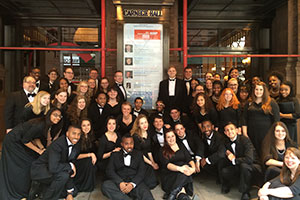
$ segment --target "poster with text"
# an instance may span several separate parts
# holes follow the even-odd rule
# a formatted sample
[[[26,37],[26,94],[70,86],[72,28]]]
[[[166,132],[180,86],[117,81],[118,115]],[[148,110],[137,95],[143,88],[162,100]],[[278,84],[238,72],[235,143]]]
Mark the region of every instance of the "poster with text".
[[[123,64],[124,80],[124,85],[127,92],[128,100],[133,104],[135,97],[141,97],[144,101],[143,109],[151,109],[155,107],[155,103],[157,99],[158,95],[159,83],[162,79],[163,61],[163,26],[160,24],[124,24]]]

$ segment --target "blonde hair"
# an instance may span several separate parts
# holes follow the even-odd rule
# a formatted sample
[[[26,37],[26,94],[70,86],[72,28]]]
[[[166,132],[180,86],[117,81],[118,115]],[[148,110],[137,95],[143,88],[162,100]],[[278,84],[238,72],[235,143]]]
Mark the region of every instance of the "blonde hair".
[[[87,104],[88,106],[90,102],[91,92],[88,90],[90,89],[87,81],[80,81],[78,85],[77,84],[76,94],[78,95],[82,95],[80,91],[80,88],[82,85],[86,85],[88,87],[87,92],[83,95],[85,98]]]
[[[137,134],[138,137],[141,138],[142,138],[142,131],[140,127],[139,128],[139,123],[142,118],[144,118],[148,121],[147,117],[145,116],[147,115],[142,114],[138,115],[138,116],[134,122],[133,126],[130,132],[131,136],[134,136],[132,135]]]
[[[45,116],[47,113],[50,109],[50,99],[49,102],[46,106],[41,105],[41,98],[46,95],[49,95],[50,98],[50,94],[48,92],[44,91],[39,91],[41,92],[38,92],[36,96],[34,98],[33,102],[29,103],[26,104],[25,107],[29,107],[32,106],[32,110],[34,114],[39,115],[43,110]]]

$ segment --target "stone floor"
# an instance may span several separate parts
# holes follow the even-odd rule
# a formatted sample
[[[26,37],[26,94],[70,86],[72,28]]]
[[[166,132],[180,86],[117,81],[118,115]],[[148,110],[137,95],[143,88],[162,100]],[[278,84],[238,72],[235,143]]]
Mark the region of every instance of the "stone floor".
[[[241,195],[242,194],[238,192],[237,185],[233,187],[229,193],[225,195],[221,194],[220,190],[220,185],[216,185],[215,180],[213,177],[207,175],[199,174],[201,175],[197,175],[194,179],[194,193],[197,194],[198,198],[199,199],[195,198],[195,200],[236,200],[240,199]],[[109,200],[102,194],[101,189],[101,183],[99,180],[94,191],[89,193],[79,193],[77,197],[74,199],[79,200]],[[151,190],[155,200],[161,200],[164,193],[163,192],[160,187],[160,185],[158,185],[155,189]],[[251,194],[252,200],[256,200],[257,198],[257,188],[253,187],[251,191]]]

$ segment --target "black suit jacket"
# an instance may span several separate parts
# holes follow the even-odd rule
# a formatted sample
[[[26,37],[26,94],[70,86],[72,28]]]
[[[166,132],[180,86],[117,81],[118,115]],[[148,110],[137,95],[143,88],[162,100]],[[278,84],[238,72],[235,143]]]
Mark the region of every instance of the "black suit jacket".
[[[170,111],[171,106],[175,106],[180,108],[182,112],[186,112],[187,110],[187,106],[185,101],[187,101],[187,96],[186,87],[184,81],[180,79],[176,78],[175,89],[175,94],[174,98],[173,105],[171,105],[169,93],[169,80],[167,79],[160,82],[159,89],[158,100],[162,100],[164,102],[166,111]]]
[[[123,85],[123,88],[125,92],[126,96],[125,94],[125,97],[123,93],[117,84],[118,83],[114,83],[114,85],[117,89],[118,94],[119,98],[120,101],[119,101],[121,104],[125,101],[127,100],[127,96],[126,95],[127,95],[125,87]]]
[[[70,156],[68,156],[69,152],[67,141],[67,139],[65,135],[63,135],[53,142],[46,150],[37,160],[32,163],[31,170],[31,178],[34,180],[39,180],[49,178],[51,178],[53,174],[54,174],[65,171],[71,175],[72,173],[72,169],[70,163],[70,162],[74,162],[77,158],[80,152],[80,145],[78,142],[77,144],[73,146]]]
[[[138,115],[143,114],[147,117],[149,116],[149,113],[144,109],[142,107],[139,113],[140,114]],[[134,110],[134,108],[132,108],[131,114],[133,114]]]
[[[91,104],[90,105],[88,109],[88,117],[91,121],[94,132],[96,134],[97,138],[100,138],[102,134],[104,134],[106,126],[105,125],[106,119],[108,115],[108,108],[106,103],[105,105],[101,115],[100,114],[98,106],[96,102],[95,102]]]
[[[11,93],[7,99],[6,98],[5,111],[5,121],[6,129],[10,129],[14,127],[21,122],[22,122],[22,115],[24,108],[24,106],[28,103],[29,103],[28,97],[26,95],[23,89],[22,90]]]
[[[161,147],[158,140],[157,135],[158,134],[156,130],[155,129],[154,127],[152,130],[151,128],[150,135],[151,143],[152,153],[153,157],[156,162],[159,162],[159,152],[161,148]],[[163,135],[165,132],[165,128],[163,128]]]
[[[200,156],[202,159],[204,155],[204,145],[199,135],[198,135],[193,131],[186,130],[186,134],[185,138],[187,141],[189,146],[193,152],[194,154],[194,156]],[[177,141],[183,144],[183,140],[178,137],[177,136]]]
[[[125,166],[124,161],[123,152],[125,151],[121,150],[118,152],[114,152],[112,153],[106,170],[106,174],[108,178],[118,185],[122,182],[132,182],[136,184],[137,185],[143,181],[145,173],[145,164],[144,162],[142,153],[134,149],[131,153],[131,161],[130,166]]]
[[[179,120],[178,122],[174,122],[174,121],[170,116],[165,118],[165,124],[169,124],[173,129],[175,129],[175,125],[179,123],[181,123],[186,129],[196,131],[197,128],[193,120],[192,120],[186,115],[181,115]]]
[[[209,145],[205,136],[203,137],[204,151],[204,157],[207,158],[212,165],[217,163],[222,156],[221,156],[220,152],[223,147],[224,141],[224,137],[217,132],[215,131],[212,132],[213,136],[212,136],[210,145]]]
[[[228,150],[234,154],[236,158],[235,162],[238,165],[242,163],[252,164],[255,163],[259,164],[258,158],[255,150],[253,145],[250,140],[250,139],[242,135],[237,135],[235,151],[235,154],[231,146],[231,142],[230,141],[227,137],[224,143],[224,147],[222,149],[222,156],[226,158],[226,151]]]

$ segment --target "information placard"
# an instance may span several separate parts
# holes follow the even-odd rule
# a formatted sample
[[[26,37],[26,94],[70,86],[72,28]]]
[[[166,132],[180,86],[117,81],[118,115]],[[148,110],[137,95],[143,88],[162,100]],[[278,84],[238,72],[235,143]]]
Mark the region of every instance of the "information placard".
[[[124,78],[124,85],[126,89],[127,93],[128,100],[132,103],[136,97],[141,97],[144,101],[144,109],[151,109],[155,107],[155,103],[158,95],[159,83],[162,79],[163,61],[163,28],[162,24],[133,24],[125,23],[124,26],[123,62]]]

